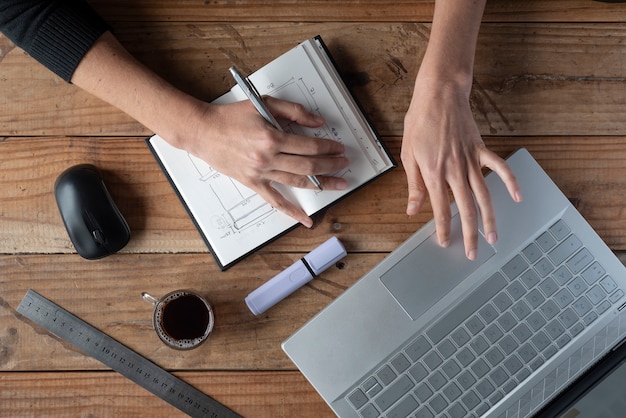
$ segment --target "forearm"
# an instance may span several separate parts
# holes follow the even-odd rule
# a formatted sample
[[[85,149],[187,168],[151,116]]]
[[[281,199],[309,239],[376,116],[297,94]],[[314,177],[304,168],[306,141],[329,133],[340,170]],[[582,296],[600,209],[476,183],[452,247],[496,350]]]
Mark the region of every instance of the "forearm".
[[[183,139],[191,135],[185,129],[193,129],[196,124],[184,121],[198,120],[203,116],[199,115],[206,109],[205,104],[177,89],[150,70],[130,55],[111,33],[108,32],[98,39],[79,64],[71,80],[73,84],[116,107],[129,115],[176,146],[184,148]]]
[[[427,49],[420,68],[420,77],[446,79],[471,87],[475,52],[478,35],[486,0],[436,0],[435,9],[430,37]]]

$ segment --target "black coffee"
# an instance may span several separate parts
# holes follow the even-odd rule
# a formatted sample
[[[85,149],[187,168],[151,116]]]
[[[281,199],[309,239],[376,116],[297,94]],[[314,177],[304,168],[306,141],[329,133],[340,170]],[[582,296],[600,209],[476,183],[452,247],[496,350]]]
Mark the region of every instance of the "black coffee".
[[[179,340],[193,340],[204,336],[209,325],[210,319],[208,308],[202,300],[193,295],[183,295],[179,297],[171,300],[165,304],[161,318],[163,329],[172,339]]]

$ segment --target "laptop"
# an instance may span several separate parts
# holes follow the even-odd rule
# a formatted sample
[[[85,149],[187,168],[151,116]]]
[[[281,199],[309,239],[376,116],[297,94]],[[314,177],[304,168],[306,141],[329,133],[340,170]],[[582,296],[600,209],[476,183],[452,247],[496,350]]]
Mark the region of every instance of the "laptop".
[[[471,261],[465,257],[458,209],[453,205],[451,246],[444,249],[437,244],[434,222],[428,223],[283,343],[282,348],[339,417],[524,417],[536,415],[621,343],[626,335],[626,269],[526,150],[521,148],[507,159],[522,188],[524,200],[521,204],[513,202],[500,178],[492,172],[486,176],[497,217],[499,241],[491,246],[480,233],[477,260]]]

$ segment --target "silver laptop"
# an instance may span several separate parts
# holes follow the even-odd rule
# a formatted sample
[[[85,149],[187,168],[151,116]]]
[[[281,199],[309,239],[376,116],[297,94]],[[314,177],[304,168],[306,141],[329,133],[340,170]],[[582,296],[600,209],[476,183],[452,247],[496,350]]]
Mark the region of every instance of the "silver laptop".
[[[458,211],[453,204],[452,239],[446,250],[438,245],[433,221],[428,223],[292,336],[283,343],[283,349],[339,417],[524,417],[534,415],[621,342],[626,335],[626,269],[525,149],[521,149],[507,159],[525,194],[523,203],[514,203],[497,175],[490,173],[486,178],[497,216],[499,241],[493,246],[480,236],[477,260],[472,262],[465,257]]]

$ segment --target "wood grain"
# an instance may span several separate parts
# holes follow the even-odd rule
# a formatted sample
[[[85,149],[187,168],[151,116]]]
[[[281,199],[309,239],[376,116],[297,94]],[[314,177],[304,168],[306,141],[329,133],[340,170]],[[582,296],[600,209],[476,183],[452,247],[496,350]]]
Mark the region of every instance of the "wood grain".
[[[0,417],[13,418],[20,416],[75,417],[121,416],[126,417],[180,417],[187,416],[177,409],[121,376],[111,372],[96,372],[12,373],[0,372]],[[335,416],[299,372],[176,372],[175,375],[218,400],[244,417],[303,418],[322,418]]]
[[[306,38],[322,34],[348,84],[379,132],[386,136],[402,136],[404,114],[411,98],[413,84],[428,38],[429,26],[421,23],[269,23],[261,32],[256,24],[232,24],[147,22],[143,23],[120,23],[115,29],[119,38],[140,60],[177,86],[205,100],[211,100],[233,85],[226,69],[234,63],[246,71],[252,71]],[[477,54],[472,104],[479,129],[485,135],[514,136],[563,135],[614,135],[626,132],[626,81],[622,59],[626,30],[622,24],[483,24]],[[8,49],[0,66],[0,136],[97,135],[134,136],[151,134],[148,130],[110,106],[61,81],[18,49]]]
[[[200,236],[143,142],[152,132],[114,108],[63,82],[0,34],[0,416],[179,416],[177,410],[16,314],[15,308],[31,287],[247,417],[329,417],[332,412],[280,349],[280,343],[362,276],[433,216],[429,206],[411,220],[405,215],[406,181],[402,166],[318,216],[314,229],[298,228],[225,272],[219,272]],[[609,245],[626,263],[626,226],[623,197],[626,193],[626,5],[584,0],[488,1],[478,43],[471,103],[476,121],[488,147],[504,157],[521,146],[526,147]],[[211,100],[234,84],[226,72],[232,63],[250,72],[307,38],[321,33],[346,81],[399,163],[404,114],[412,94],[413,82],[428,41],[434,0],[237,0],[148,0],[89,0],[111,25],[123,44],[145,64],[178,87],[204,100]],[[55,179],[66,167],[87,161],[100,167],[111,192],[131,226],[132,240],[122,253],[93,263],[76,256],[61,221],[52,193]],[[216,328],[209,341],[195,351],[179,352],[162,346],[151,327],[151,306],[139,298],[144,290],[159,296],[176,288],[193,288],[207,295],[216,312]],[[256,318],[247,310],[243,299],[252,290],[332,235],[338,236],[350,252],[344,260],[264,314]]]

